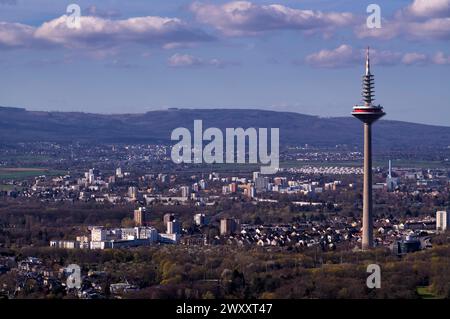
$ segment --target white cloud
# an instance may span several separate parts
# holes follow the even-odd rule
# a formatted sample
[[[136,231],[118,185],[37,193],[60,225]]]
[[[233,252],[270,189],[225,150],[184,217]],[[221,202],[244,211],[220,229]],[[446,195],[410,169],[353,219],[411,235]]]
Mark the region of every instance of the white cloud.
[[[38,27],[14,23],[0,22],[0,47],[10,48],[52,45],[57,47],[91,49],[100,49],[120,47],[132,44],[137,44],[149,46],[163,46],[169,43],[189,43],[211,41],[212,37],[203,31],[195,29],[180,19],[150,16],[144,17],[137,17],[121,20],[112,20],[94,16],[81,16],[81,29],[72,29],[67,26],[67,16],[65,15],[44,23]]]
[[[188,67],[202,65],[203,61],[202,60],[191,55],[183,54],[179,54],[177,53],[173,55],[168,59],[168,65],[172,67]]]
[[[30,45],[30,39],[32,39],[34,30],[33,27],[28,26],[23,24],[15,23],[0,22],[0,48],[4,47],[5,48],[21,48]]]
[[[450,16],[450,0],[414,0],[411,4],[404,9],[397,13],[406,17],[438,18],[436,17],[446,17]]]
[[[443,65],[450,64],[450,56],[446,55],[442,52],[437,52],[433,57],[432,59],[434,64]]]
[[[348,67],[356,65],[363,65],[365,56],[365,49],[353,49],[350,45],[344,44],[332,50],[324,50],[308,55],[305,59],[306,64],[318,68],[339,68]],[[441,52],[436,53],[433,58],[423,53],[411,52],[404,53],[386,50],[377,50],[371,49],[371,62],[376,65],[414,65],[437,64],[449,64],[450,59]]]
[[[320,11],[304,10],[290,8],[279,4],[263,5],[257,4],[247,1],[233,1],[221,5],[211,4],[204,4],[199,2],[195,2],[189,7],[199,22],[210,25],[219,30],[224,34],[230,36],[255,35],[264,32],[274,30],[285,30],[320,31],[331,32],[335,28],[354,24],[356,18],[350,13],[345,13],[333,12],[325,13]]]
[[[369,29],[364,23],[355,28],[355,32],[358,37],[363,38],[370,37],[384,39],[392,39],[398,37],[403,36],[409,39],[422,39],[427,40],[431,39],[444,40],[450,40],[450,0],[414,0],[411,4],[404,8],[397,11],[393,18],[383,20],[382,28],[376,29]]]
[[[307,64],[315,67],[328,68],[344,67],[356,64],[359,59],[357,52],[355,52],[351,46],[344,44],[332,50],[325,50],[325,49],[307,56],[305,60]]]
[[[402,63],[408,65],[418,64],[422,64],[426,63],[428,59],[427,55],[421,53],[417,53],[413,52],[415,53],[408,53],[404,54],[401,60]]]
[[[406,34],[411,36],[415,38],[420,38],[424,39],[428,38],[441,39],[450,39],[450,18],[434,18],[421,23],[411,23],[405,27]]]
[[[196,67],[205,67],[209,66],[211,67],[222,68],[228,66],[234,66],[239,64],[235,62],[229,62],[214,58],[215,59],[204,59],[200,58],[187,54],[181,54],[177,53],[173,55],[168,59],[168,65],[175,68]]]
[[[195,47],[196,43],[192,42],[171,42],[164,45],[163,48],[167,50],[179,49],[183,49]]]
[[[418,40],[416,39],[425,40],[431,40],[435,39],[440,40],[446,40],[450,39],[450,18],[434,18],[422,22],[400,21],[384,21],[382,28],[378,29],[370,29],[365,25],[361,25],[355,29],[356,35],[360,38],[366,38],[368,37],[384,39],[392,39],[400,36],[404,36],[409,39]]]

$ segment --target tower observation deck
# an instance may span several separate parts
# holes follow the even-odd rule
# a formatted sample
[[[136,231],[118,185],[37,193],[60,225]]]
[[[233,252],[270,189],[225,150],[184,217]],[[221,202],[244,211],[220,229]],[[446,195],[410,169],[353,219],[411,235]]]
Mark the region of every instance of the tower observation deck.
[[[383,108],[379,105],[374,105],[375,97],[374,93],[375,93],[374,85],[375,85],[374,79],[374,75],[371,74],[370,65],[370,53],[368,48],[367,50],[365,74],[362,80],[362,90],[363,104],[354,106],[352,114],[354,116],[360,120],[365,123],[372,123],[380,118],[385,115]]]

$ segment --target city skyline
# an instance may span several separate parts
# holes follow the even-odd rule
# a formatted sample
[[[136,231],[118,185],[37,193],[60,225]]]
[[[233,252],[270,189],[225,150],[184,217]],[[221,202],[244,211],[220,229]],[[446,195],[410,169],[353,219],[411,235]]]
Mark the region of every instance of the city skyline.
[[[116,313],[131,311],[122,303],[140,299],[145,307],[170,318],[196,315],[212,318],[233,315],[277,316],[283,310],[291,314],[309,300],[414,300],[419,307],[422,299],[450,299],[450,92],[446,78],[450,65],[450,0],[360,0],[171,0],[101,0],[0,0],[0,175],[0,301],[39,300],[29,311],[48,313],[47,301],[70,300],[83,315],[100,300]],[[334,316],[340,308],[348,314],[348,307],[340,303],[328,308]]]
[[[449,0],[377,1],[381,8],[382,29],[368,29],[366,25],[368,0],[357,4],[351,1],[261,1],[257,2],[207,1],[202,2],[182,0],[167,3],[160,1],[133,1],[124,5],[117,1],[75,1],[82,9],[82,28],[74,33],[66,28],[63,19],[68,3],[17,0],[0,2],[0,70],[9,76],[0,79],[0,105],[47,111],[78,111],[100,113],[140,113],[173,107],[186,108],[250,108],[288,111],[325,117],[348,116],[347,105],[354,102],[365,49],[369,44],[372,48],[373,64],[377,66],[384,105],[391,106],[387,119],[450,126],[448,102],[450,95],[442,78],[450,64],[449,51]],[[432,107],[435,112],[428,112],[424,105]]]

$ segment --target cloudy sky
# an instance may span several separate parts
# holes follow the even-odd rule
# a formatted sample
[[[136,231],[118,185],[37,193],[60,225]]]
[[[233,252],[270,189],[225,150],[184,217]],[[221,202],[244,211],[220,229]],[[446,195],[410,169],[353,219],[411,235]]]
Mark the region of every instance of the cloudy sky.
[[[297,112],[324,116],[348,116],[353,104],[360,102],[360,82],[364,67],[364,48],[370,45],[372,49],[377,98],[392,119],[450,126],[450,0],[347,0],[229,1],[155,0],[103,1],[0,0],[0,105],[23,107],[32,110],[51,110],[114,113],[143,112],[171,107],[192,108],[255,108]],[[368,29],[366,20],[369,15],[366,10],[370,3],[376,3],[381,7],[382,29]],[[81,9],[80,29],[68,28],[66,10],[70,3],[77,3]]]

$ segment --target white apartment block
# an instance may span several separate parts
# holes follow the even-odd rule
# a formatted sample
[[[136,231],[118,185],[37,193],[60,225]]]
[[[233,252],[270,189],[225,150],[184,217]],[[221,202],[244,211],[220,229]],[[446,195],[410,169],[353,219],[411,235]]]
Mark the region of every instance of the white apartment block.
[[[450,212],[444,211],[438,211],[436,214],[436,230],[439,232],[443,232],[447,230],[450,222]]]

